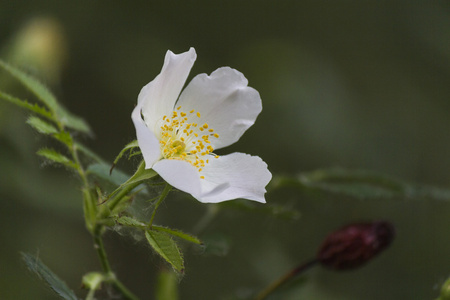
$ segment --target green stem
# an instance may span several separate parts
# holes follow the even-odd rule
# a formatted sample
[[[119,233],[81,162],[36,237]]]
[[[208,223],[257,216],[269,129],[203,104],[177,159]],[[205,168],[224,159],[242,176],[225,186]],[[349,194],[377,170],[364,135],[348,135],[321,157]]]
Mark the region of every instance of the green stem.
[[[122,199],[123,198],[129,194],[132,190],[142,183],[144,182],[140,181],[139,182],[133,183],[126,186],[122,189],[111,199],[107,202],[110,210],[112,211],[120,202]]]
[[[111,274],[112,272],[106,253],[104,246],[103,241],[101,237],[101,232],[103,228],[103,226],[99,225],[97,225],[95,229],[94,236],[94,247],[96,250],[104,273]]]
[[[121,293],[124,298],[130,300],[139,300],[139,298],[132,293],[119,279],[117,279],[111,268],[110,264],[108,260],[103,241],[101,237],[104,226],[97,223],[94,228],[93,232],[94,242],[94,248],[96,249],[103,271],[109,279],[110,283],[114,286],[117,291]],[[81,164],[78,155],[76,146],[72,146],[70,150],[76,164],[78,172],[84,186],[84,197],[88,197],[89,205],[94,205],[94,204],[89,193],[90,188],[86,173]],[[109,205],[111,211],[119,202],[124,197],[141,182],[129,185],[120,191],[114,198]],[[93,299],[94,294],[90,292],[88,295],[88,299]],[[90,217],[85,214],[85,218]]]
[[[117,279],[115,279],[112,283],[115,288],[120,292],[125,299],[132,300],[138,300],[140,299],[129,290],[126,287],[122,282]]]
[[[158,201],[155,205],[154,211],[153,212],[149,223],[148,228],[151,228],[156,214],[156,212],[159,206],[167,196],[170,191],[171,191],[172,187],[171,185],[167,184],[166,184],[163,191],[160,196]]]
[[[263,300],[281,286],[299,274],[315,265],[318,261],[315,259],[300,265],[287,273],[272,283],[266,288],[256,296],[255,300]]]
[[[110,283],[114,286],[117,291],[121,293],[124,298],[130,300],[138,300],[139,298],[132,293],[119,279],[117,279],[110,266],[101,236],[103,227],[102,225],[97,225],[94,234],[94,246],[96,250],[101,263],[102,269],[108,278],[110,278]]]

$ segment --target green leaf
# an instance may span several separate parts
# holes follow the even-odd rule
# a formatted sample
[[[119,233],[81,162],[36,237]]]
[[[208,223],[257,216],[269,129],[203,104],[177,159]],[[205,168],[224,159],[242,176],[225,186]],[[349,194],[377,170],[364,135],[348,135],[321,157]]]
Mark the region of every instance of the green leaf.
[[[72,146],[73,142],[71,135],[68,132],[64,131],[58,131],[58,130],[54,125],[43,120],[35,116],[30,116],[27,121],[28,124],[40,133],[42,134],[51,135],[52,137],[66,145],[69,149]]]
[[[48,134],[46,135],[54,134],[58,133],[58,130],[51,124],[37,117],[33,116],[32,116],[28,118],[27,123],[41,134]]]
[[[144,229],[147,227],[147,224],[146,224],[135,219],[127,216],[122,216],[116,220],[116,222],[124,226],[134,227]]]
[[[156,291],[156,300],[179,300],[178,289],[178,276],[174,272],[169,270],[164,269],[160,271],[158,277]]]
[[[73,144],[73,140],[72,137],[69,132],[65,131],[61,131],[57,133],[52,135],[53,137],[59,141],[64,144],[69,148],[71,148]]]
[[[174,269],[178,272],[183,273],[184,271],[184,261],[180,250],[177,245],[172,239],[169,235],[163,232],[152,230],[148,230],[145,234],[148,241],[151,247],[162,257],[169,263],[171,264]]]
[[[55,112],[60,108],[53,94],[40,82],[34,78],[9,64],[0,60],[0,67],[2,68],[18,80],[29,90],[38,97],[38,99],[48,107],[51,111]]]
[[[110,166],[105,163],[95,163],[90,165],[87,169],[87,173],[95,176],[100,179],[104,180],[114,185],[115,186],[119,186],[124,182],[130,177],[128,175],[120,171],[117,171],[110,175],[109,170],[110,170]]]
[[[196,237],[192,235],[182,232],[183,231],[173,229],[166,227],[154,225],[152,225],[152,229],[162,232],[164,232],[193,243],[200,245],[204,244]]]
[[[32,272],[36,275],[42,280],[46,282],[49,287],[63,299],[70,300],[77,300],[77,298],[73,291],[55,274],[45,265],[44,265],[40,259],[32,255],[25,253],[21,253],[22,257],[28,268]]]
[[[81,118],[71,113],[62,107],[59,107],[58,111],[57,112],[58,119],[61,121],[63,125],[75,130],[88,134],[91,134],[91,130],[88,124]]]
[[[45,148],[38,150],[37,154],[44,157],[49,160],[56,163],[62,164],[68,167],[75,169],[77,169],[77,165],[71,160],[62,154],[52,149]]]
[[[360,199],[381,199],[385,198],[416,199],[429,199],[450,201],[450,190],[424,186],[413,184],[385,175],[373,172],[361,170],[329,169],[325,169],[301,174],[297,177],[276,177],[271,183],[270,188],[287,187],[291,186],[299,188],[306,191],[316,191],[342,195]]]
[[[26,101],[27,100],[22,100],[5,93],[1,92],[0,93],[0,98],[18,106],[19,107],[26,109],[30,111],[38,114],[50,120],[54,120],[53,116],[50,111],[36,104],[32,104]]]
[[[125,187],[132,184],[136,184],[143,181],[150,179],[158,175],[153,169],[145,169],[145,162],[142,160],[135,173],[135,174],[124,183],[119,186],[115,191],[110,194],[108,198],[110,198],[119,191]]]
[[[158,175],[153,169],[145,169],[145,162],[141,161],[140,165],[139,165],[137,170],[129,180],[122,185],[127,185],[137,183],[146,180],[150,179]]]
[[[65,109],[61,106],[59,104],[55,97],[48,88],[43,85],[43,84],[33,77],[14,67],[0,60],[0,67],[2,68],[19,81],[30,91],[38,98],[38,100],[48,107],[52,114],[54,119],[55,119],[64,126],[86,133],[90,133],[90,129],[86,122],[80,118],[72,114]]]
[[[75,142],[75,145],[78,150],[79,150],[85,155],[91,159],[99,163],[105,163],[103,159],[101,158],[96,154],[88,148],[82,144],[77,142]]]

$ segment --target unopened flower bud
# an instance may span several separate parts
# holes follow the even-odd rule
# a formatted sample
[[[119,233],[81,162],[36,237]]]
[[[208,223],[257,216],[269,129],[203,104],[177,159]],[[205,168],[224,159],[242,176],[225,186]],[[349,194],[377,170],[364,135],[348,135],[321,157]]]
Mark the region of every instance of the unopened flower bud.
[[[389,246],[393,240],[395,235],[395,231],[394,227],[391,223],[379,221],[371,223],[359,223],[346,226],[328,235],[319,250],[317,256],[317,260],[325,267],[336,270],[346,270],[356,268],[366,263]]]
[[[446,279],[448,280],[442,285],[441,290],[440,297],[437,299],[435,300],[450,300],[450,279]]]

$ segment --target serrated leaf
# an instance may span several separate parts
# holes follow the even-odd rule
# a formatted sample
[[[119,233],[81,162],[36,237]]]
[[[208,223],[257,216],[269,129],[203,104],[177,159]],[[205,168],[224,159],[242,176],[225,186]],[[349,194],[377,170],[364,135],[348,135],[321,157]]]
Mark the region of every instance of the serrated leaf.
[[[18,80],[29,90],[36,95],[38,99],[48,107],[51,111],[55,112],[58,110],[59,106],[53,94],[40,82],[31,76],[12,66],[0,60],[0,67],[2,68]]]
[[[144,229],[147,227],[147,224],[146,224],[135,219],[127,216],[123,216],[119,218],[115,221],[118,223],[125,226],[134,227]]]
[[[148,230],[145,234],[148,242],[153,249],[171,265],[177,272],[184,273],[184,262],[183,257],[177,245],[169,235],[163,232],[152,230]]]
[[[49,160],[53,161],[53,162],[62,164],[68,167],[75,169],[77,169],[77,165],[71,160],[62,154],[52,149],[45,148],[38,150],[37,154],[44,157]]]
[[[154,225],[152,225],[152,229],[162,232],[164,232],[177,237],[196,244],[200,245],[204,244],[198,238],[194,236],[183,232],[179,230],[173,229],[166,227]]]
[[[72,137],[69,132],[65,131],[61,131],[52,135],[55,139],[56,139],[64,144],[69,148],[71,148],[73,144],[73,140]]]
[[[417,185],[382,174],[369,171],[359,170],[330,169],[328,170],[319,170],[307,173],[303,173],[296,177],[278,177],[273,180],[271,184],[272,187],[287,186],[297,187],[305,190],[320,191],[333,194],[338,194],[355,198],[364,199],[381,199],[385,198],[410,199],[429,199],[450,201],[450,190]]]
[[[7,63],[0,60],[0,67],[2,68],[19,81],[30,91],[38,98],[38,100],[48,107],[54,119],[55,119],[63,125],[76,130],[86,133],[90,133],[90,129],[86,122],[82,119],[72,114],[65,109],[60,105],[51,91],[44,85],[39,81],[33,77]]]
[[[25,253],[21,253],[23,259],[29,270],[38,276],[41,280],[45,281],[48,286],[63,299],[70,300],[77,300],[77,298],[73,291],[55,274],[45,265],[44,265],[40,259],[32,255]]]
[[[0,99],[6,100],[7,101],[20,107],[26,109],[30,111],[38,114],[50,120],[54,120],[54,119],[50,111],[36,104],[32,104],[26,101],[12,96],[6,93],[2,92],[0,92]]]
[[[33,116],[32,116],[28,118],[27,123],[41,134],[46,134],[48,135],[58,133],[58,131],[56,127],[49,123],[37,117]]]

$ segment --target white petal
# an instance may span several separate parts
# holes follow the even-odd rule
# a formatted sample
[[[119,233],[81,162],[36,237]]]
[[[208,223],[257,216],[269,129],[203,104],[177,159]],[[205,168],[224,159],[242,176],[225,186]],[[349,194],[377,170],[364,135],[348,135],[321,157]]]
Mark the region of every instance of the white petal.
[[[186,52],[177,55],[170,51],[167,51],[163,67],[160,74],[152,81],[143,87],[138,97],[138,103],[142,105],[142,114],[148,127],[154,132],[156,132],[156,122],[164,116],[170,114],[173,110],[177,99],[193,65],[196,59],[196,53],[194,48],[190,48],[190,50]]]
[[[164,159],[157,162],[152,168],[168,183],[176,188],[185,192],[189,193],[195,197],[200,194],[201,190],[200,179],[198,170],[189,163],[185,161]]]
[[[202,193],[196,197],[199,201],[206,203],[215,203],[240,198],[252,200],[265,203],[264,195],[266,191],[265,187],[273,177],[267,168],[267,164],[258,157],[242,153],[231,153],[233,154],[210,159],[208,164],[206,165],[201,173],[206,178],[200,180],[202,187]]]
[[[132,113],[132,118],[136,131],[137,138],[139,146],[141,150],[145,163],[145,168],[147,169],[151,168],[156,161],[160,159],[161,155],[160,146],[158,139],[155,136],[153,132],[149,130],[145,123],[142,119],[140,111],[141,111],[141,103],[138,103]]]
[[[201,114],[200,119],[194,121],[200,125],[206,123],[213,129],[215,133],[219,134],[219,138],[211,138],[210,141],[215,149],[221,148],[229,145],[235,143],[250,126],[254,124],[256,118],[262,109],[261,99],[259,93],[254,89],[247,86],[248,82],[242,73],[228,67],[224,67],[216,70],[209,76],[205,74],[197,75],[188,85],[182,93],[176,106],[180,105],[183,111],[189,111],[193,109]]]

